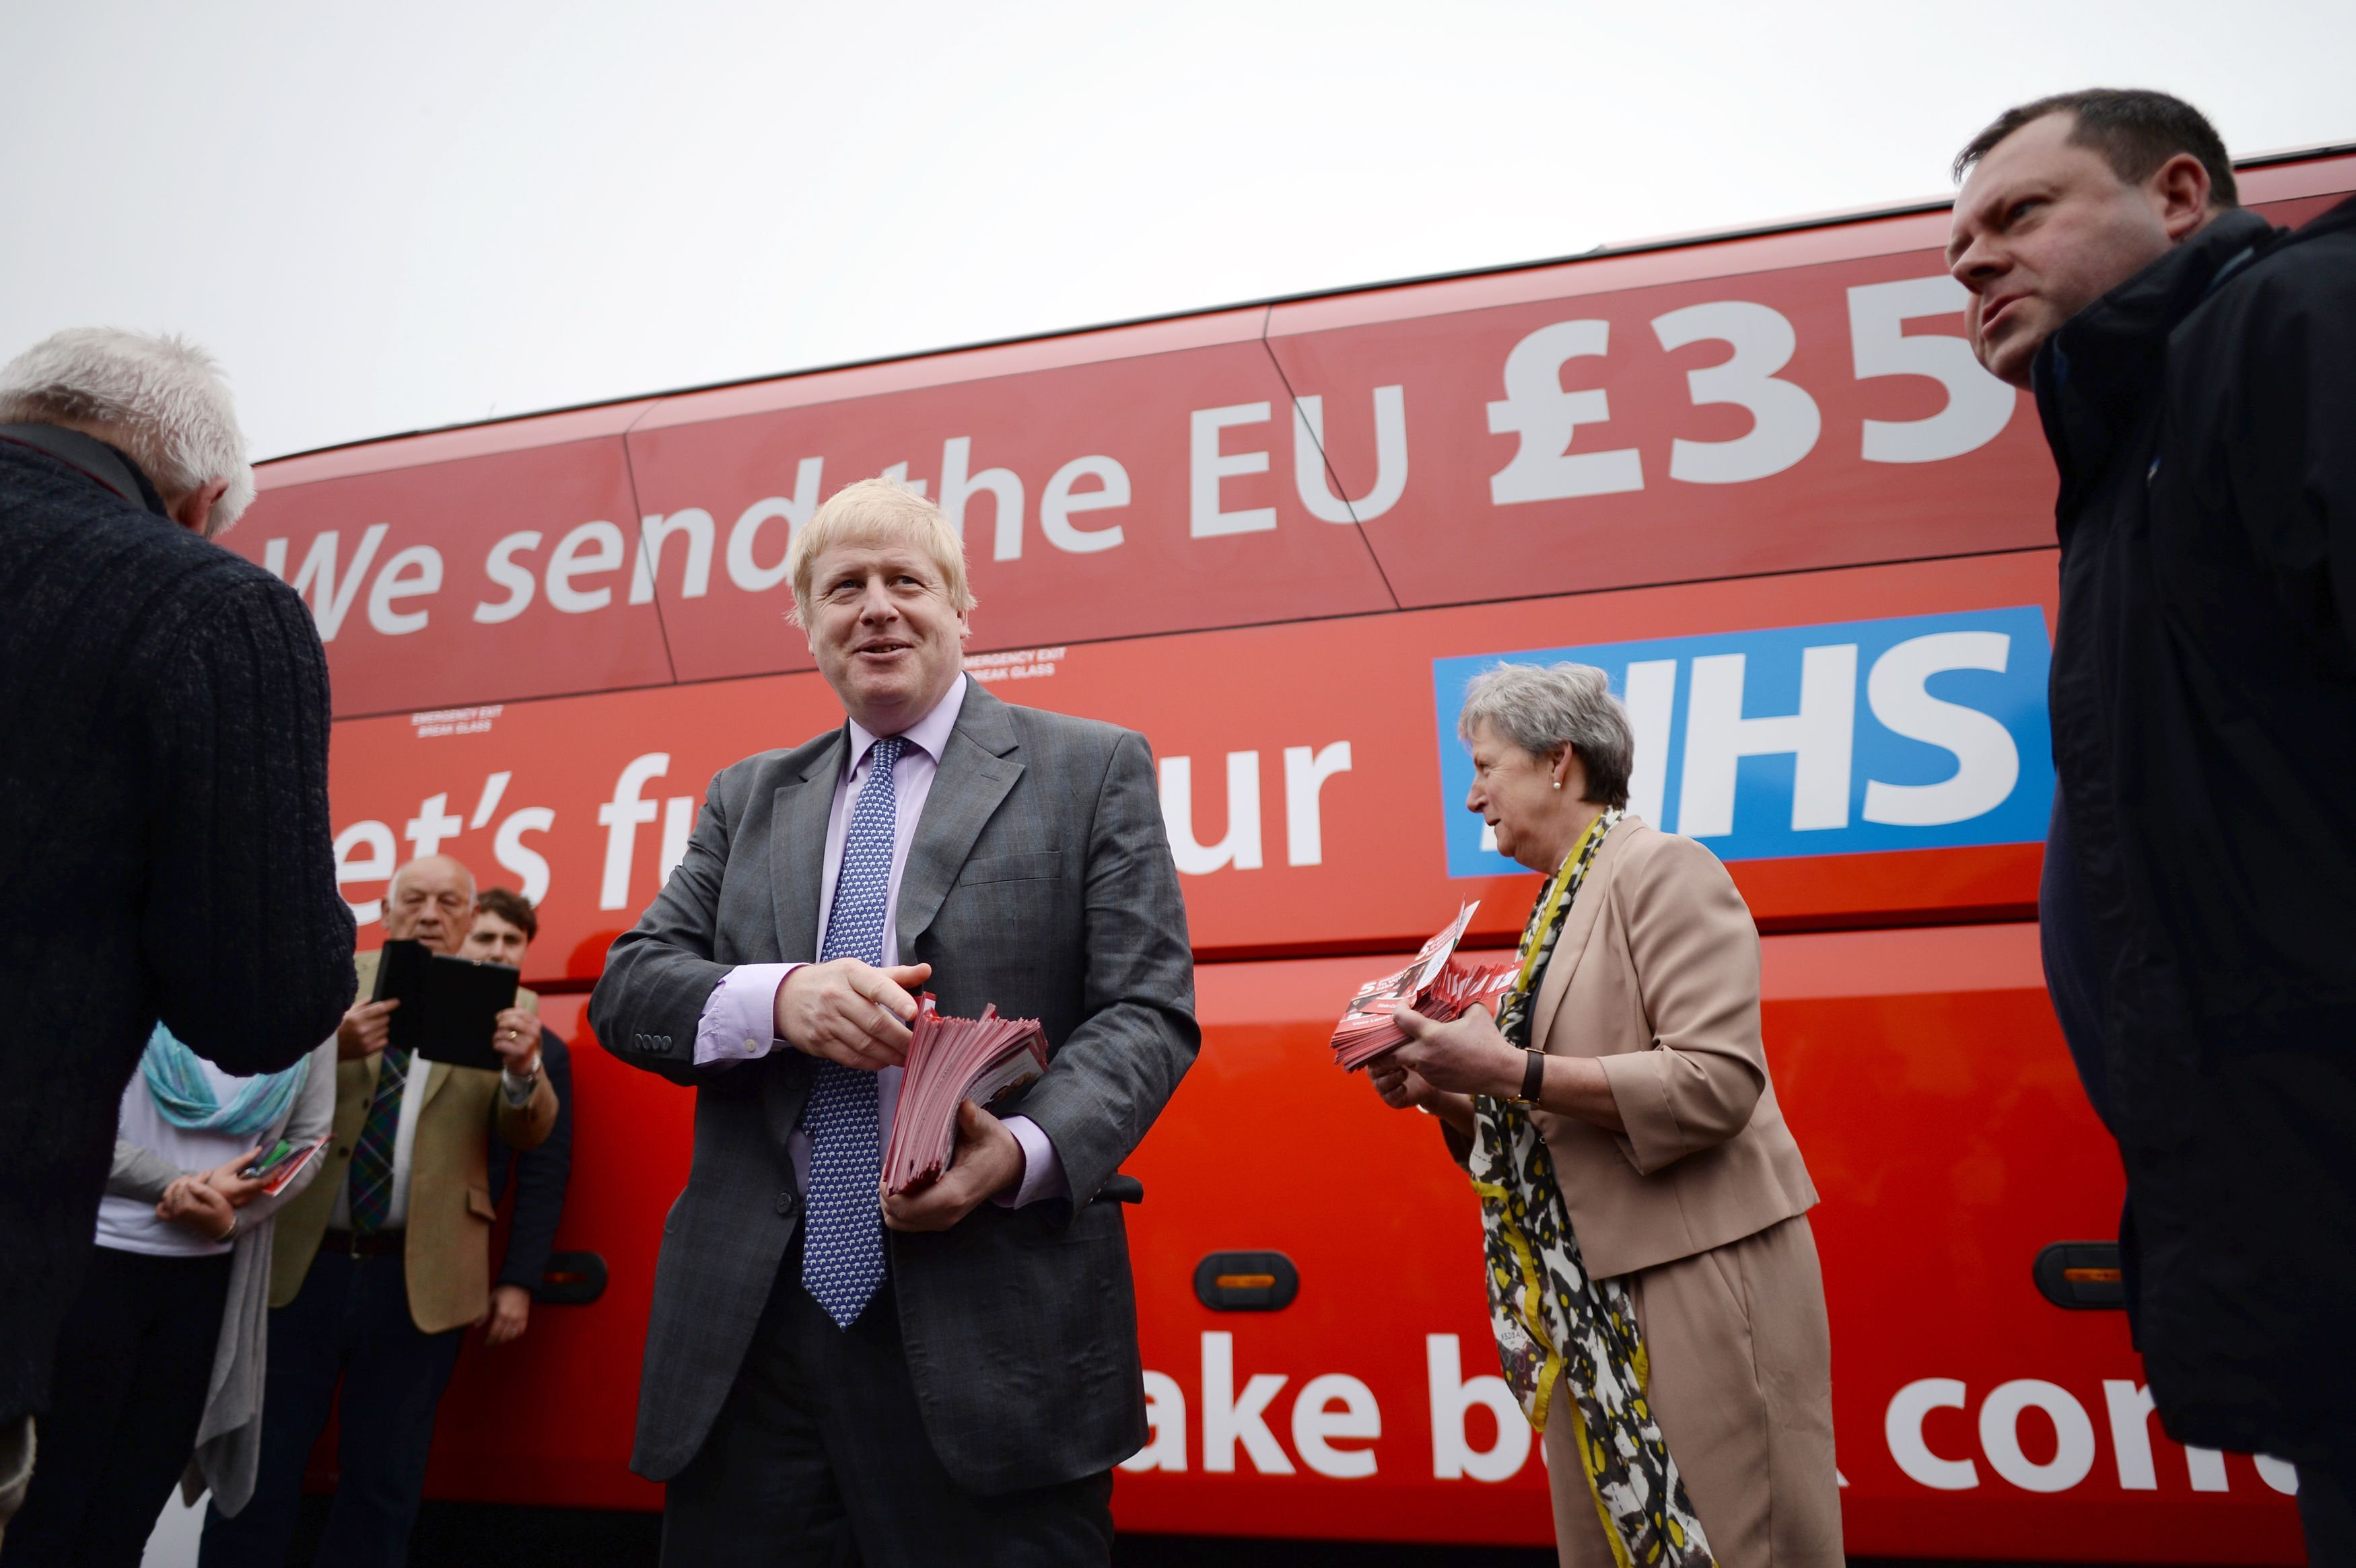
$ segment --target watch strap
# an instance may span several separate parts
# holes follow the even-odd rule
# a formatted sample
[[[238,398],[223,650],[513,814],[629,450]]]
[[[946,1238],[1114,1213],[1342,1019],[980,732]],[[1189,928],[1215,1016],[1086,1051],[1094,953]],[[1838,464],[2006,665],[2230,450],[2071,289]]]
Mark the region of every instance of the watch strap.
[[[1513,1103],[1525,1106],[1536,1106],[1542,1091],[1546,1056],[1544,1051],[1537,1049],[1528,1049],[1526,1052],[1528,1059],[1520,1093]]]

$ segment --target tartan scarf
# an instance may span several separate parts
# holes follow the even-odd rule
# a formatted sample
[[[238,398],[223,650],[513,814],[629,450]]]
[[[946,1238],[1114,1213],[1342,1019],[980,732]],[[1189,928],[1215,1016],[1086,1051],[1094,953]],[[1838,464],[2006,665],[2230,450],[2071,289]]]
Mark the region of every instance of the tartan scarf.
[[[1482,1207],[1488,1296],[1504,1374],[1532,1427],[1544,1431],[1558,1382],[1568,1392],[1581,1467],[1619,1568],[1714,1568],[1715,1560],[1644,1394],[1649,1381],[1645,1349],[1624,1279],[1595,1279],[1585,1267],[1545,1141],[1524,1106],[1477,1094],[1471,1176]],[[1573,901],[1605,839],[1625,815],[1617,807],[1605,810],[1583,835],[1535,904],[1523,936],[1516,980],[1499,1008],[1498,1028],[1517,1049],[1530,1047],[1533,1000]]]

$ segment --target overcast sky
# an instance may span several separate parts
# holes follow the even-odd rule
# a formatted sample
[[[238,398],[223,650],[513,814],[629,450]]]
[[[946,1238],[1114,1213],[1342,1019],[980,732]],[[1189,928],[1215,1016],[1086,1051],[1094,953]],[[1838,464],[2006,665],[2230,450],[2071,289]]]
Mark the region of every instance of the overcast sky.
[[[62,325],[103,323],[187,332],[230,368],[257,457],[452,422],[1237,300],[1576,252],[1599,244],[1944,194],[1953,148],[2010,101],[2092,83],[2166,87],[2209,112],[2236,153],[2356,139],[2356,5],[2310,0],[1786,4],[1224,3],[1082,5],[316,4],[0,0],[0,357]]]

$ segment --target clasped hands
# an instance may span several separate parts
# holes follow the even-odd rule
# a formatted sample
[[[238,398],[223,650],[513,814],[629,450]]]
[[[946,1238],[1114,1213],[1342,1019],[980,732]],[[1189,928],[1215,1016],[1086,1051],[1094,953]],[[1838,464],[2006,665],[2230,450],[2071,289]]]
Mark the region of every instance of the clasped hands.
[[[879,967],[849,958],[797,967],[779,987],[775,1000],[774,1033],[807,1055],[870,1072],[904,1063],[918,1007],[912,992],[930,978],[931,966],[922,964]],[[982,1203],[1022,1180],[1026,1157],[1012,1132],[984,1109],[969,1101],[960,1104],[951,1163],[939,1178],[903,1194],[883,1193],[883,1214],[887,1227],[903,1232],[937,1232],[949,1230]]]
[[[185,1173],[167,1185],[155,1210],[159,1220],[179,1223],[211,1241],[228,1240],[235,1232],[237,1211],[263,1191],[265,1179],[239,1175],[264,1152],[257,1147],[209,1171]]]

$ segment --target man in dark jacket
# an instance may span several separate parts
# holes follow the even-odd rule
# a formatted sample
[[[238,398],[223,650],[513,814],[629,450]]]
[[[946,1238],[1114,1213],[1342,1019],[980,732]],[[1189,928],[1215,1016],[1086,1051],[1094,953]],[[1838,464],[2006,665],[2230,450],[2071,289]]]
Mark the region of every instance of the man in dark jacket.
[[[2130,1196],[2122,1238],[2135,1333],[2163,1424],[2180,1442],[2294,1459],[2315,1561],[2336,1561],[2356,1458],[2356,1357],[2347,1343],[2356,1296],[2356,203],[2344,203],[2291,234],[2242,210],[2222,144],[2195,110],[2160,93],[2093,91],[2013,109],[1966,147],[1948,260],[1972,293],[1966,324],[1984,365],[2035,392],[2060,474],[2061,597],[2050,692],[2059,788],[2042,908],[2050,989],[2098,1110],[2120,1144]]]
[[[333,1033],[352,994],[353,918],[336,884],[327,801],[328,682],[323,650],[301,599],[272,574],[210,542],[254,494],[231,404],[205,355],[176,340],[85,329],[56,335],[0,368],[0,884],[11,891],[0,919],[0,988],[16,1022],[0,1039],[0,1484],[17,1472],[45,1401],[57,1317],[75,1297],[112,1157],[119,1100],[157,1020],[232,1074],[284,1070]]]
[[[562,1216],[572,1158],[572,1085],[568,1045],[543,1024],[540,1036],[544,1069],[557,1097],[556,1121],[546,1139],[531,1150],[515,1150],[494,1139],[488,1167],[492,1203],[501,1202],[512,1170],[517,1192],[507,1247],[493,1287],[490,1317],[485,1327],[485,1343],[494,1347],[519,1339],[528,1331],[530,1304],[542,1281]],[[477,892],[473,927],[461,951],[461,956],[526,970],[530,944],[537,936],[537,913],[531,902],[515,891],[494,886]],[[537,1009],[537,996],[519,987],[519,1005]]]

